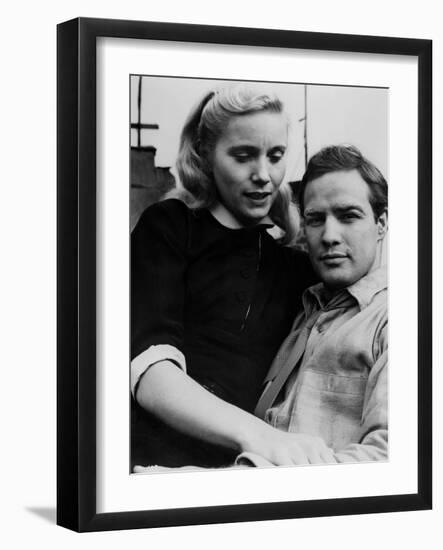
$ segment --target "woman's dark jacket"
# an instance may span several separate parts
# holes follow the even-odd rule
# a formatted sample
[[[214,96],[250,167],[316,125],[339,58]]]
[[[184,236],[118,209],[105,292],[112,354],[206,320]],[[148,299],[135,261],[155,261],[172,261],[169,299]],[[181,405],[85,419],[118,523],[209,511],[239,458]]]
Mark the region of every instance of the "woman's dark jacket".
[[[247,411],[253,410],[261,392],[263,380],[281,343],[289,331],[300,304],[301,292],[314,281],[311,266],[305,254],[279,245],[267,232],[269,226],[262,224],[251,228],[229,229],[222,225],[206,210],[190,210],[181,200],[169,199],[151,206],[144,212],[132,234],[131,253],[131,358],[135,358],[152,345],[169,344],[180,350],[185,355],[187,374],[221,398]],[[219,448],[179,434],[135,405],[133,409],[132,442],[132,464],[193,465],[216,466],[231,461],[231,456]]]

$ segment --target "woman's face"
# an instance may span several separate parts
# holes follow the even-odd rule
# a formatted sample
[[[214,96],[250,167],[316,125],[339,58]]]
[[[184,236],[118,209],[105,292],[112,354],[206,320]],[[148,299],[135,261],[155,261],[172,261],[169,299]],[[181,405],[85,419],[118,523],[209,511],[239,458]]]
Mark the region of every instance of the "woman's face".
[[[268,214],[285,173],[285,154],[287,146],[288,126],[286,117],[280,113],[265,112],[234,116],[216,143],[211,156],[213,174],[220,201],[243,226],[259,224]]]

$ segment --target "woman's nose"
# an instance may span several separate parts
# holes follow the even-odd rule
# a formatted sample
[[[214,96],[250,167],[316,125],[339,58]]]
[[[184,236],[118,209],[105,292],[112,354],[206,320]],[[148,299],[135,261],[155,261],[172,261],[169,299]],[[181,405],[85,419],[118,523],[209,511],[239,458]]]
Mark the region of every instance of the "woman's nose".
[[[270,181],[269,169],[266,160],[259,159],[256,164],[251,178],[253,182],[259,185],[264,185]]]

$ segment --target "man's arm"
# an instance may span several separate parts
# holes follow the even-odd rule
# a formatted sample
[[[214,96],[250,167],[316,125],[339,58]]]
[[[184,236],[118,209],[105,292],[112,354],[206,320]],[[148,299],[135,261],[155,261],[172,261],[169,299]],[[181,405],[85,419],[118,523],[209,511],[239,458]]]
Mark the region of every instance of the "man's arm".
[[[370,371],[366,386],[361,422],[358,439],[358,443],[353,443],[335,451],[329,448],[330,454],[322,451],[321,456],[317,461],[311,461],[311,463],[337,463],[379,461],[388,459],[388,382],[387,377],[388,361],[387,326],[385,325],[380,334],[377,343],[379,348],[378,357]],[[259,458],[248,453],[239,456],[239,463],[258,466],[263,465],[263,455]],[[313,437],[302,434],[293,434],[301,437]]]
[[[384,460],[388,459],[388,391],[387,368],[388,353],[386,348],[372,368],[368,380],[366,389],[360,434],[359,443],[349,445],[334,454],[336,461],[341,463],[350,462],[358,462]]]

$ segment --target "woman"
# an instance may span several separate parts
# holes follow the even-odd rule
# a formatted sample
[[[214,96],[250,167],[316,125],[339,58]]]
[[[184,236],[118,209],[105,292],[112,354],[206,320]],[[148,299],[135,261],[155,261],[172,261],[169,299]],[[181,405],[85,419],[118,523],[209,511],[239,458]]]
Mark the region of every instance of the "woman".
[[[132,432],[132,464],[154,464],[169,466],[195,465],[209,467],[228,465],[238,451],[259,451],[267,456],[275,452],[275,443],[285,436],[244,411],[252,411],[260,394],[263,379],[280,344],[288,332],[298,307],[302,290],[312,282],[311,268],[305,256],[286,247],[296,236],[298,219],[291,209],[289,188],[283,183],[289,123],[278,98],[243,88],[231,88],[209,93],[191,113],[182,132],[177,167],[182,187],[178,198],[171,198],[150,207],[145,211],[133,233],[131,246],[132,266],[132,348],[131,385],[135,402]],[[278,242],[267,232],[274,224],[282,230]]]

